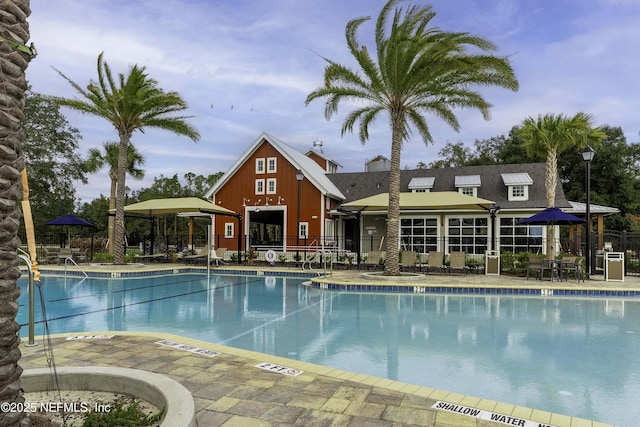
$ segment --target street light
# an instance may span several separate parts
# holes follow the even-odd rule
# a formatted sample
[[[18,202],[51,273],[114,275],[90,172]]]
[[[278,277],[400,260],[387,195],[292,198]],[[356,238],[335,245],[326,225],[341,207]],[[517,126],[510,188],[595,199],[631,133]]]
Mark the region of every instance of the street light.
[[[581,153],[584,161],[586,162],[586,218],[587,222],[586,233],[586,271],[588,275],[594,274],[594,266],[591,265],[591,229],[590,206],[590,165],[595,153],[591,147],[587,145],[585,149]]]
[[[301,198],[301,183],[304,178],[304,174],[302,170],[296,170],[297,190],[297,222],[296,237],[297,235],[296,244],[296,262],[300,260],[299,252],[300,240],[299,242],[300,234],[300,212],[301,206],[300,208]]]

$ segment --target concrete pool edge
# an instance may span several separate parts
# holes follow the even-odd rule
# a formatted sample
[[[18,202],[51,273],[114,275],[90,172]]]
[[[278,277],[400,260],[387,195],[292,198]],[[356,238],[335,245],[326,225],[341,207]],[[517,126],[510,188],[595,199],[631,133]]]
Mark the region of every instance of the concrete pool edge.
[[[197,427],[195,415],[195,407],[192,395],[186,388],[176,381],[164,375],[137,369],[96,366],[65,366],[56,369],[57,381],[61,390],[94,391],[103,392],[124,393],[142,399],[165,411],[161,426],[172,427]],[[50,368],[37,368],[23,371],[21,378],[21,385],[26,393],[53,390],[52,375]]]
[[[337,380],[354,382],[395,392],[403,393],[478,409],[520,418],[545,425],[550,425],[556,427],[574,427],[579,426],[602,427],[614,427],[610,424],[588,420],[490,400],[401,382],[363,374],[359,374],[278,356],[274,356],[262,353],[230,347],[172,334],[157,332],[96,331],[88,334],[93,335],[111,334],[116,336],[141,337],[173,341],[200,348],[256,361],[256,363],[267,362],[301,370],[311,376],[323,375]],[[77,333],[54,334],[51,338],[62,338],[81,335]],[[455,414],[447,414],[447,416],[463,417],[468,420],[467,416]],[[41,341],[43,337],[39,336],[37,340]],[[25,350],[31,351],[32,347]]]

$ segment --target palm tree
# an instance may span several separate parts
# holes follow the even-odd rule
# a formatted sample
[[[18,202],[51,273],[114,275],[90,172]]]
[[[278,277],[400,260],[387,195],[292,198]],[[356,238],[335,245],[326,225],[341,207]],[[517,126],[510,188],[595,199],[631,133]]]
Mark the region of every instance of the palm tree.
[[[403,0],[389,0],[383,8],[377,20],[375,29],[376,59],[372,58],[365,47],[358,43],[356,33],[361,24],[371,18],[367,17],[351,20],[346,27],[347,46],[360,67],[356,71],[325,58],[328,63],[324,73],[324,85],[307,95],[306,104],[318,98],[326,98],[325,115],[328,120],[336,112],[341,101],[354,101],[363,105],[347,115],[342,126],[342,134],[353,131],[354,124],[359,121],[359,136],[363,145],[369,136],[368,128],[383,112],[389,115],[391,130],[391,158],[389,182],[389,206],[387,216],[387,227],[385,275],[399,275],[399,228],[400,162],[402,144],[410,139],[412,133],[411,124],[417,130],[425,144],[434,142],[424,115],[431,114],[441,119],[455,130],[459,131],[459,123],[453,111],[454,107],[479,109],[485,119],[489,119],[490,104],[471,86],[498,86],[517,91],[518,83],[509,60],[488,54],[496,49],[493,43],[467,33],[453,33],[427,27],[435,15],[431,7],[411,6],[404,10],[396,5]]]
[[[101,169],[105,165],[109,165],[109,175],[111,182],[110,190],[109,211],[115,209],[116,205],[117,173],[118,152],[119,144],[116,142],[108,142],[103,144],[104,152],[96,148],[89,149],[89,156],[85,164],[88,172],[94,173]],[[127,172],[133,179],[140,180],[144,178],[144,170],[137,167],[144,164],[144,158],[131,143],[129,143],[127,157]],[[114,226],[115,222],[113,214],[108,216],[108,249],[109,253],[113,253]]]
[[[23,45],[30,39],[27,18],[30,14],[29,0],[0,1],[0,11],[2,15],[0,22],[0,62],[2,93],[0,104],[0,190],[2,201],[0,205],[0,296],[0,403],[23,403],[24,399],[21,394],[20,377],[23,369],[18,365],[21,356],[20,349],[19,325],[15,321],[18,309],[17,299],[20,295],[20,289],[17,285],[17,280],[21,275],[17,250],[19,246],[18,230],[21,219],[20,202],[22,198],[21,173],[25,166],[22,154],[22,147],[25,134],[22,125],[24,115],[25,93],[27,89],[25,74],[30,58],[35,52]],[[24,411],[4,411],[0,412],[0,426],[16,426],[21,425],[25,417]]]
[[[132,66],[128,75],[119,74],[117,82],[113,77],[110,67],[103,59],[103,52],[97,60],[98,82],[90,81],[85,90],[57,69],[55,70],[74,87],[86,100],[61,98],[55,98],[59,104],[81,112],[103,118],[113,125],[119,136],[119,146],[116,179],[117,183],[116,194],[116,209],[114,235],[114,264],[124,264],[124,201],[128,146],[135,131],[143,132],[148,127],[158,128],[189,137],[196,142],[199,138],[198,132],[184,120],[191,116],[174,115],[187,109],[187,104],[177,92],[165,92],[158,87],[157,81],[149,77],[145,67]]]
[[[588,145],[599,145],[606,135],[600,128],[593,128],[593,116],[580,112],[571,117],[560,114],[551,114],[539,115],[536,120],[532,117],[527,117],[516,130],[516,134],[523,142],[525,147],[529,153],[546,157],[545,186],[547,207],[554,207],[558,176],[557,157],[558,153],[573,147],[581,149]],[[546,253],[548,259],[554,259],[555,227],[547,226]]]

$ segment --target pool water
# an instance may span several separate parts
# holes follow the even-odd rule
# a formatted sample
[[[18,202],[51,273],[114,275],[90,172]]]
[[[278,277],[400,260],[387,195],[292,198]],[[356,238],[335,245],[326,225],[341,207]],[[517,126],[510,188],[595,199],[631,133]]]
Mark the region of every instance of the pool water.
[[[163,332],[386,378],[628,427],[635,426],[640,414],[640,299],[526,298],[487,296],[342,293],[315,290],[301,285],[305,279],[274,277],[223,275],[179,274],[159,277],[134,279],[66,279],[59,277],[43,277],[42,286],[51,333],[117,330]],[[22,293],[18,318],[22,337],[26,337],[28,316],[26,282],[21,279]],[[42,321],[39,296],[36,300],[35,321]],[[36,323],[36,335],[44,333],[43,324]]]

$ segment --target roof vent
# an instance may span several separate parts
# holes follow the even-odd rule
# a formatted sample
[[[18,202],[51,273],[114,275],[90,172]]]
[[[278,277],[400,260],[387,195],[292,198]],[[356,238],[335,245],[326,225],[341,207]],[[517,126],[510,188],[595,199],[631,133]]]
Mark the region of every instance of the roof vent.
[[[313,141],[313,150],[318,152],[323,153],[322,146],[323,146],[323,142],[320,140],[317,139]]]

